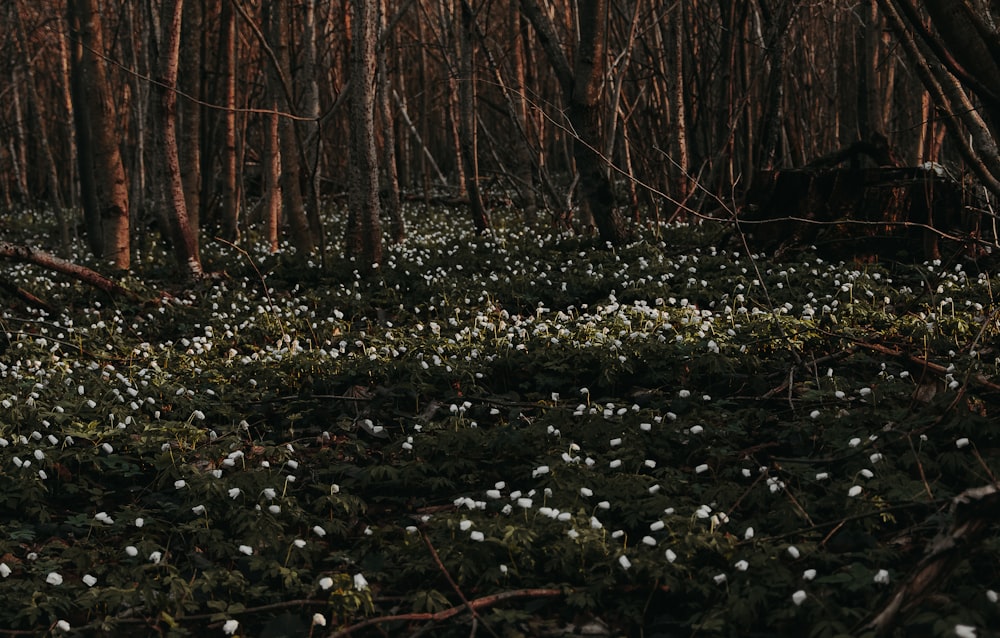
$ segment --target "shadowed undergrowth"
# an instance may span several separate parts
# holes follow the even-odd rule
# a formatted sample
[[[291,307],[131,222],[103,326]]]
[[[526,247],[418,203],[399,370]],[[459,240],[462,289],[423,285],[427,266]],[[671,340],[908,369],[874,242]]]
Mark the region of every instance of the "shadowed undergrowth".
[[[49,314],[16,305],[3,314],[0,424],[0,633],[319,636],[377,617],[396,616],[358,629],[354,635],[414,635],[430,624],[434,635],[563,635],[585,626],[612,635],[858,635],[914,572],[937,534],[955,522],[951,498],[994,481],[997,463],[997,280],[978,264],[872,265],[829,263],[809,254],[780,264],[721,245],[712,229],[681,226],[617,251],[594,250],[586,241],[513,229],[478,238],[449,216],[421,213],[425,234],[391,250],[377,276],[363,279],[342,263],[328,276],[266,256],[257,257],[264,281],[234,253],[214,255],[233,275],[153,305],[102,299],[26,266],[6,266],[8,278],[45,295],[60,312]],[[997,626],[998,545],[993,524],[989,533],[963,539],[944,579],[918,592],[921,604],[886,625],[900,635],[954,635],[956,626]],[[160,287],[151,271],[132,288]]]

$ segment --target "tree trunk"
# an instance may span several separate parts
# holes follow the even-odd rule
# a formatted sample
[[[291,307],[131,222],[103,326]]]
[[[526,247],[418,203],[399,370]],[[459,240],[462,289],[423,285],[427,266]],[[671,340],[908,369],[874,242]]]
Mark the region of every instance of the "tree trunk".
[[[379,114],[381,120],[383,149],[382,158],[386,179],[385,183],[386,195],[384,205],[390,224],[390,233],[393,243],[400,244],[405,240],[406,231],[401,209],[400,190],[396,162],[396,138],[391,106],[386,46],[378,47],[377,89]],[[382,0],[380,26],[381,37],[387,37],[386,25],[388,0]]]
[[[312,253],[316,247],[315,239],[311,233],[306,213],[301,185],[302,165],[294,122],[290,117],[281,117],[279,121],[279,138],[281,149],[281,189],[285,214],[290,226],[293,244],[302,255]],[[268,82],[269,89],[277,100],[280,112],[294,113],[293,97],[290,93],[292,85],[287,81],[290,76],[291,62],[289,47],[290,32],[286,13],[290,8],[282,3],[267,4],[274,57],[269,67]]]
[[[21,52],[29,100],[31,105],[32,122],[45,165],[46,175],[48,183],[48,198],[56,216],[59,229],[60,249],[68,252],[70,242],[68,226],[64,216],[64,208],[58,171],[52,152],[43,114],[46,106],[39,96],[35,74],[27,44],[27,39],[21,14],[20,2],[9,7],[14,19],[16,40]]]
[[[279,134],[279,116],[275,106],[275,111],[265,116],[263,137],[264,136],[262,160],[265,220],[267,227],[267,235],[270,252],[275,254],[279,249],[279,231],[281,220],[281,207],[282,201],[280,185],[281,160]]]
[[[218,215],[218,227],[222,238],[234,243],[239,241],[240,187],[238,177],[236,76],[238,55],[239,51],[236,24],[236,16],[231,2],[222,2],[220,17],[221,38],[219,48],[222,92],[222,102],[224,109],[221,116],[222,132],[221,165],[221,203]]]
[[[161,143],[164,153],[166,185],[166,202],[169,207],[174,253],[181,270],[190,278],[197,278],[203,275],[198,249],[197,230],[190,223],[180,166],[177,139],[177,96],[176,92],[183,7],[183,0],[167,0],[162,7],[165,12],[163,24],[167,30],[163,37],[164,48],[160,62],[160,76],[157,83],[161,121]]]
[[[560,48],[554,27],[548,14],[542,11],[536,0],[521,0],[522,8],[534,28],[559,81],[567,107],[570,124],[574,131],[573,150],[584,205],[589,209],[602,240],[612,245],[624,244],[628,238],[624,216],[615,208],[607,160],[599,151],[604,148],[600,116],[600,89],[604,72],[607,29],[608,0],[582,1],[578,5],[579,40],[575,48],[575,57],[572,68],[564,51]]]
[[[105,51],[98,0],[69,0],[76,34],[80,44],[77,48],[79,59],[74,68],[75,99],[74,108],[83,111],[78,122],[78,135],[80,140],[86,137],[90,157],[81,162],[81,175],[86,162],[93,178],[94,196],[89,203],[97,208],[90,213],[91,248],[96,256],[110,260],[116,269],[126,270],[130,267],[129,208],[127,183],[117,140],[118,121],[115,103],[107,79],[102,56]],[[84,152],[83,143],[77,152]]]
[[[303,4],[304,13],[303,26],[303,46],[301,79],[296,83],[303,86],[303,115],[309,119],[299,121],[299,138],[302,142],[301,154],[304,160],[309,202],[306,208],[308,222],[311,233],[319,247],[321,263],[325,264],[325,234],[320,215],[320,180],[319,163],[323,146],[323,132],[320,126],[320,99],[318,82],[322,72],[317,59],[317,49],[316,0],[306,0]]]
[[[461,0],[461,25],[459,39],[459,75],[458,79],[459,133],[460,149],[471,213],[476,231],[481,234],[491,227],[490,221],[483,204],[479,183],[479,171],[475,101],[474,51],[473,39],[474,23],[475,17],[467,1]]]
[[[352,46],[350,56],[350,150],[349,216],[346,241],[348,255],[354,257],[361,271],[366,273],[382,262],[382,244],[378,190],[378,169],[375,142],[374,117],[377,62],[375,49],[378,23],[378,6],[370,0],[350,0],[353,11],[351,27],[352,31]]]

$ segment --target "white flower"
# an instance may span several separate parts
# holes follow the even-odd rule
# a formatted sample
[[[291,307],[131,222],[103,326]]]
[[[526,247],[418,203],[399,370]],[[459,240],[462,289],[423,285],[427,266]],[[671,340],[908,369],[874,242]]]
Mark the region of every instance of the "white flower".
[[[243,544],[241,544],[238,549],[242,553],[249,556],[253,554],[253,548],[247,545]]]
[[[317,525],[312,528],[313,533],[320,537],[326,536],[326,532],[324,528],[318,525]]]
[[[581,495],[585,497],[589,497],[593,495],[593,491],[590,488],[586,487],[581,487],[579,491]]]
[[[523,508],[528,509],[532,507],[532,498],[522,497],[518,498],[516,502],[518,506]]]
[[[726,574],[722,573],[721,573],[714,576],[713,579],[715,583],[720,585],[726,582],[727,578]]]
[[[95,515],[95,519],[100,522],[110,525],[113,524],[113,520],[106,512],[102,511],[103,512],[99,512]]]
[[[204,505],[199,504],[199,505],[192,507],[191,510],[195,515],[201,515],[205,513],[206,509]]]
[[[875,575],[873,579],[874,582],[880,584],[888,584],[890,581],[890,577],[888,571],[884,569],[880,569]]]
[[[125,547],[125,551],[126,553],[129,557],[133,557],[137,556],[138,552],[137,548],[133,546],[130,545]]]
[[[144,519],[141,517],[137,517],[134,522],[135,526],[139,528],[143,527],[144,523]]]
[[[536,478],[541,475],[548,474],[550,470],[549,466],[544,465],[538,467],[533,470],[532,474],[532,478]]]
[[[226,635],[234,635],[239,625],[238,621],[234,619],[230,619],[225,622],[223,626],[223,630]]]
[[[333,586],[333,582],[332,578],[328,577],[324,577],[319,580],[318,584],[324,591],[329,589]]]
[[[70,623],[65,620],[60,620],[56,623],[56,627],[61,631],[66,632],[70,631],[71,627]]]
[[[353,582],[354,586],[357,591],[362,591],[368,588],[369,584],[365,577],[360,573],[358,573],[353,576]]]
[[[675,562],[677,556],[675,552],[671,549],[667,549],[665,552],[665,556],[667,560],[671,563]]]
[[[59,573],[55,572],[50,572],[46,578],[46,582],[51,585],[56,586],[60,586],[63,582],[63,577]]]
[[[810,581],[814,579],[817,573],[816,569],[808,569],[804,571],[802,576],[803,580]]]
[[[961,438],[957,440],[956,441],[956,447],[960,449],[965,447],[969,445],[970,442],[968,438]]]
[[[856,497],[862,493],[863,489],[861,486],[855,485],[849,489],[848,494],[849,497]]]
[[[751,540],[754,536],[754,528],[752,527],[748,527],[745,532],[744,537],[747,540]]]
[[[228,495],[231,499],[235,499],[241,494],[241,490],[237,487],[233,487],[228,490]]]
[[[186,486],[186,481],[182,479],[181,479],[174,481],[174,485],[175,489],[181,489]]]
[[[954,631],[955,635],[959,638],[977,638],[977,630],[975,626],[959,624],[955,624]]]
[[[986,595],[988,599],[991,603],[997,603],[1000,599],[1000,595],[996,591],[992,590],[987,590]]]
[[[642,538],[642,542],[648,546],[655,546],[656,544],[656,540],[652,537],[647,535]]]
[[[460,529],[463,531],[467,531],[472,527],[473,523],[472,521],[467,519],[463,519],[460,523]]]
[[[0,563],[0,577],[7,578],[12,572],[11,568],[5,563]]]
[[[621,555],[618,560],[621,567],[625,570],[630,569],[631,563],[627,556]]]
[[[665,528],[665,524],[663,521],[658,520],[650,524],[650,531],[659,531]]]
[[[479,542],[483,541],[485,537],[483,532],[476,530],[471,532],[470,537],[473,541]]]
[[[800,552],[797,547],[793,546],[789,546],[786,551],[794,559],[798,559],[800,555]]]
[[[82,577],[82,581],[89,587],[93,587],[97,582],[97,578],[90,574],[86,574]]]
[[[806,592],[803,590],[799,590],[794,592],[792,596],[792,600],[795,605],[799,606],[806,600],[807,596]]]
[[[325,616],[320,613],[314,613],[312,620],[312,626],[326,626],[327,622]]]
[[[740,560],[735,563],[735,568],[739,571],[747,571],[749,564],[746,560]]]
[[[706,464],[700,464],[695,468],[695,472],[700,474],[708,470],[710,465]]]
[[[300,549],[305,547],[306,545],[306,541],[301,539],[296,539],[292,542],[294,546]]]

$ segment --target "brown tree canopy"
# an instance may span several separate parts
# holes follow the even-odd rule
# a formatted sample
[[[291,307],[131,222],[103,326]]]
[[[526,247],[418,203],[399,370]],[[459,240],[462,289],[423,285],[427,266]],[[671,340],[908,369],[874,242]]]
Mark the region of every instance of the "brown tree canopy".
[[[358,174],[352,158],[364,157],[366,174],[379,176],[380,188],[463,203],[483,230],[497,197],[530,211],[546,208],[556,220],[578,218],[612,243],[627,240],[630,225],[734,204],[760,169],[800,165],[878,133],[885,136],[903,164],[969,165],[985,185],[1000,193],[1000,157],[995,142],[1000,119],[999,55],[993,18],[974,0],[879,0],[872,2],[778,0],[658,2],[647,0],[502,0],[485,4],[450,0],[388,0],[372,3],[278,3],[232,0],[223,3],[109,0],[16,0],[0,10],[9,37],[0,48],[0,60],[12,80],[0,92],[0,206],[43,205],[57,208],[67,229],[83,216],[93,249],[128,267],[120,246],[130,227],[191,228],[173,241],[196,257],[199,234],[236,240],[256,236],[276,249],[284,235],[306,254],[325,245],[319,207],[324,197],[350,192]],[[377,11],[375,46],[364,46],[363,55],[382,59],[361,65],[353,54],[362,43],[353,25],[362,9]],[[375,122],[373,146],[359,153],[355,122]],[[373,244],[351,242],[338,250],[369,250]],[[367,233],[383,232],[368,212]],[[347,98],[355,91],[365,92],[361,107]],[[165,60],[176,68],[176,79],[163,73]],[[162,163],[164,148],[177,166]],[[133,245],[144,238],[133,229]]]

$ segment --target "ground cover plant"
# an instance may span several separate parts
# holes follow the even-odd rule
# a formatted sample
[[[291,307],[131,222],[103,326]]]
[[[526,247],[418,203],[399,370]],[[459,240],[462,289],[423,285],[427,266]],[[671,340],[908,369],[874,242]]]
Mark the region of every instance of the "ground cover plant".
[[[997,278],[982,261],[867,264],[833,262],[806,251],[774,263],[712,225],[667,226],[627,247],[606,250],[589,239],[509,225],[478,237],[449,211],[420,211],[421,234],[394,248],[373,277],[342,263],[325,273],[289,258],[211,247],[205,262],[223,264],[230,274],[181,291],[157,275],[155,253],[124,283],[148,302],[103,296],[31,266],[4,264],[4,276],[47,300],[47,312],[13,297],[2,317],[0,350],[0,635],[167,635],[314,636],[341,635],[565,635],[586,630],[611,635],[860,635],[880,629],[895,635],[981,635],[998,624],[996,508],[998,364]]]

